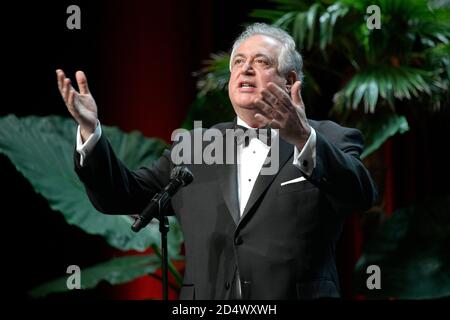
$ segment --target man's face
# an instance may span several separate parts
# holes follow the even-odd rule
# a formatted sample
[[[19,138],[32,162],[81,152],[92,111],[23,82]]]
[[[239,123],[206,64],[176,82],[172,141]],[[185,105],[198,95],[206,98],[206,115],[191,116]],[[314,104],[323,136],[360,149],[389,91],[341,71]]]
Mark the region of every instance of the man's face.
[[[253,105],[255,98],[259,97],[262,90],[267,87],[268,82],[272,82],[279,85],[282,89],[286,87],[286,79],[277,72],[280,43],[276,40],[270,37],[262,35],[255,35],[244,40],[236,50],[231,65],[231,74],[228,88],[229,92],[229,96],[236,114],[242,118],[241,114],[246,113],[253,109],[256,114],[257,110]]]

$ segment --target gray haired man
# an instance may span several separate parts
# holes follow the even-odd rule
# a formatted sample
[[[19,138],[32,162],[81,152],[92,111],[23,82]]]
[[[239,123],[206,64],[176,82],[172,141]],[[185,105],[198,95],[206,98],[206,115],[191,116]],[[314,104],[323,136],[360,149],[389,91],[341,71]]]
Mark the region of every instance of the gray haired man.
[[[234,42],[230,64],[229,96],[236,114],[235,122],[217,124],[213,128],[223,131],[238,127],[249,129],[268,127],[274,128],[274,138],[279,139],[279,165],[274,175],[259,174],[272,147],[257,139],[251,139],[248,144],[235,144],[238,162],[231,164],[187,164],[195,177],[194,182],[181,190],[173,197],[170,205],[181,225],[185,240],[186,266],[180,299],[307,299],[325,297],[339,297],[340,292],[335,260],[335,249],[346,215],[357,210],[365,210],[373,204],[377,195],[375,185],[359,157],[363,149],[362,135],[358,130],[342,127],[332,121],[315,121],[307,119],[301,94],[302,60],[291,37],[281,29],[263,24],[252,24]],[[98,210],[107,214],[139,214],[152,196],[167,184],[173,167],[170,150],[166,150],[155,163],[134,171],[129,170],[116,157],[107,139],[102,133],[95,102],[89,91],[84,73],[80,71],[75,74],[80,92],[74,89],[62,70],[57,70],[58,85],[68,110],[79,124],[75,168],[93,204]]]

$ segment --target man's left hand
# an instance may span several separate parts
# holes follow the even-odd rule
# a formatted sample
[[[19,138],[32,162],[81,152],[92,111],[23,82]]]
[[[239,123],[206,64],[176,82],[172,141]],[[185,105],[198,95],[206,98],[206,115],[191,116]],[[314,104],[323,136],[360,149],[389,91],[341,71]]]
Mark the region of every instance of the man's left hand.
[[[301,150],[306,143],[311,132],[311,128],[308,123],[305,112],[305,107],[300,93],[301,81],[296,81],[292,86],[290,95],[276,84],[269,82],[267,88],[263,89],[259,98],[255,99],[255,105],[258,109],[259,113],[255,113],[255,118],[262,123],[275,129],[279,129],[280,135],[288,142],[296,146]]]

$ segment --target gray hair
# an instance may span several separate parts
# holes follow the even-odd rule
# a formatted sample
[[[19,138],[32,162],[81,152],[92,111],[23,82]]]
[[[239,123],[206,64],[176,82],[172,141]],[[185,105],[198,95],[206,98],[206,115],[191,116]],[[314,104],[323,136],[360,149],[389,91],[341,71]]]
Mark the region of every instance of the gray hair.
[[[278,71],[280,75],[285,76],[291,71],[295,71],[299,80],[303,80],[302,66],[303,68],[303,61],[300,53],[296,51],[294,39],[285,31],[280,28],[268,25],[264,23],[255,23],[246,27],[244,31],[237,37],[233,45],[231,54],[229,67],[231,72],[233,58],[236,50],[243,41],[255,35],[264,35],[272,38],[276,40],[280,43],[281,47],[280,53],[278,59]]]

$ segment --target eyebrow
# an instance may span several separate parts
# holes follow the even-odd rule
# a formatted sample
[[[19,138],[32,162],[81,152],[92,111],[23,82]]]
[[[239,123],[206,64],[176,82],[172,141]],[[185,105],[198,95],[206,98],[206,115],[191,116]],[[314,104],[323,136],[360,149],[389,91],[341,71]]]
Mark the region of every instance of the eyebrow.
[[[267,59],[272,62],[272,59],[268,56],[264,54],[260,53],[259,53],[255,55],[255,58],[263,57]],[[233,60],[237,58],[237,57],[241,57],[246,58],[246,55],[242,53],[238,53],[234,55]]]
[[[233,60],[237,58],[238,57],[244,57],[245,59],[246,56],[244,54],[238,53],[234,55]]]

